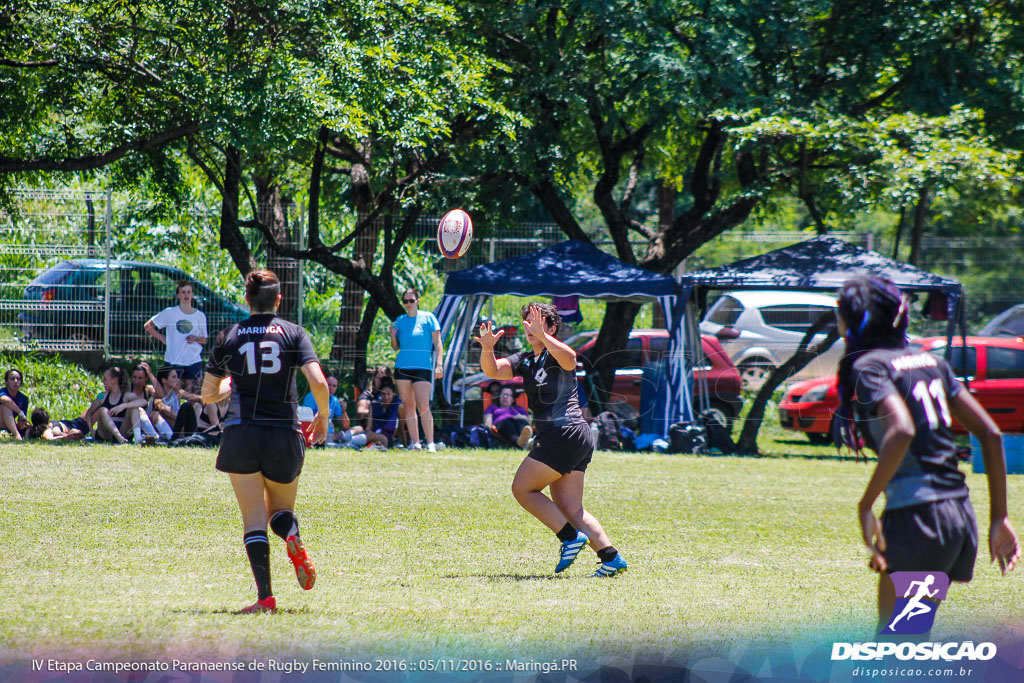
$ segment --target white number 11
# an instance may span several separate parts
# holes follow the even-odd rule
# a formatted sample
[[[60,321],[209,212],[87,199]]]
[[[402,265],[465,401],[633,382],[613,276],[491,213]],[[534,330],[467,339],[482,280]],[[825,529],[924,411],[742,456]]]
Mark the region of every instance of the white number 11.
[[[918,381],[912,389],[913,396],[921,403],[924,410],[931,430],[938,428],[939,424],[939,412],[941,415],[942,423],[947,427],[951,426],[951,419],[948,407],[945,390],[941,379],[935,378],[927,386],[924,380]],[[936,407],[936,402],[939,409],[937,414]]]

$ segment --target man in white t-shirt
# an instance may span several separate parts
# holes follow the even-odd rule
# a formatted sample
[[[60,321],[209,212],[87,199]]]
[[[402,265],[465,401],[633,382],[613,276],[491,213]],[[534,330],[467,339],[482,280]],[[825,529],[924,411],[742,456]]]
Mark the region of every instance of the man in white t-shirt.
[[[186,389],[190,389],[201,375],[203,363],[201,355],[203,346],[208,338],[206,315],[193,307],[193,288],[189,281],[183,280],[178,282],[176,294],[180,305],[166,308],[146,322],[144,328],[149,335],[166,345],[165,363],[177,370]]]

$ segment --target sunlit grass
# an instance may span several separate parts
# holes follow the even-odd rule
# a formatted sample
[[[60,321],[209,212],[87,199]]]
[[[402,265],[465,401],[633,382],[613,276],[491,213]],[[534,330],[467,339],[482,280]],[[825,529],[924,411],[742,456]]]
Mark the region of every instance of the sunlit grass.
[[[0,447],[0,542],[5,551],[0,562],[0,660],[53,653],[133,657],[224,658],[359,653],[379,655],[535,656],[679,651],[731,642],[786,643],[795,638],[864,638],[874,622],[875,582],[859,540],[853,506],[870,468],[841,459],[712,457],[598,453],[588,473],[587,502],[631,564],[628,573],[612,580],[589,580],[595,558],[588,550],[564,576],[552,575],[558,545],[553,536],[515,504],[508,487],[522,452],[450,450],[435,455],[322,450],[309,452],[299,491],[298,512],[320,576],[313,592],[298,588],[281,542],[272,544],[272,567],[280,614],[251,618],[231,614],[256,595],[241,541],[240,519],[226,476],[213,470],[214,450],[3,443]],[[941,612],[934,635],[1002,628],[1016,613],[1021,577],[1000,578],[983,551],[973,584],[955,588]],[[1011,517],[1024,518],[1024,478],[1010,477]],[[980,519],[988,508],[983,476],[968,475]]]

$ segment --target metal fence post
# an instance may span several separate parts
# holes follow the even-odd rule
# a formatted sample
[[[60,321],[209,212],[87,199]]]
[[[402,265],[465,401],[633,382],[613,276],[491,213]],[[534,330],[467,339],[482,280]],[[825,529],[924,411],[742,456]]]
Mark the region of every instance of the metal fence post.
[[[106,256],[104,306],[104,326],[103,343],[104,357],[109,360],[110,354],[110,281],[111,241],[112,209],[112,188],[108,187],[106,200],[105,229]]]

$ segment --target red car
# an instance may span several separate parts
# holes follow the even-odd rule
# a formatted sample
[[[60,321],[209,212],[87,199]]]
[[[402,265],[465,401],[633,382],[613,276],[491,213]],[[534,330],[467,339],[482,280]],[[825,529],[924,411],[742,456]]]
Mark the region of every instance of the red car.
[[[636,329],[631,332],[625,349],[619,352],[614,383],[611,392],[610,400],[624,400],[639,413],[641,399],[643,367],[646,363],[658,361],[668,352],[669,334],[666,329]],[[702,348],[706,363],[702,366],[706,373],[710,411],[724,424],[731,425],[742,407],[741,381],[739,372],[722,347],[718,339],[711,335],[702,335]],[[596,342],[597,331],[588,334],[592,337],[576,347],[578,353],[593,361],[589,353]],[[698,408],[702,389],[700,382],[695,382],[694,407]]]
[[[951,362],[954,373],[992,417],[1003,432],[1024,432],[1024,341],[1012,338],[976,337],[968,336],[966,350],[958,336],[953,339]],[[835,375],[795,383],[787,390],[779,406],[780,422],[783,428],[805,432],[813,443],[831,443],[831,420],[839,402]],[[946,348],[946,337],[930,337],[916,340],[912,345],[944,358]],[[953,432],[965,433],[964,428],[954,420]]]
[[[623,400],[640,413],[644,363],[660,360],[667,352],[669,340],[668,330],[662,329],[638,329],[631,332],[626,348],[620,354],[610,400]],[[706,362],[703,366],[707,376],[710,411],[723,423],[731,425],[742,407],[741,384],[739,372],[714,336],[702,334],[702,346]],[[597,331],[589,331],[576,334],[565,341],[589,361],[588,353],[596,343]],[[468,378],[470,385],[477,389],[470,395],[474,399],[483,396],[483,392],[492,381],[485,377],[481,375]],[[695,385],[694,405],[699,406],[701,385],[698,381]],[[522,381],[520,376],[500,383],[519,387]],[[578,374],[583,378],[585,371],[581,369]]]

